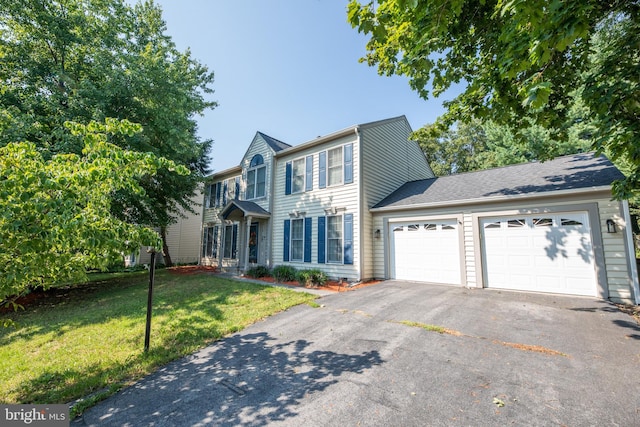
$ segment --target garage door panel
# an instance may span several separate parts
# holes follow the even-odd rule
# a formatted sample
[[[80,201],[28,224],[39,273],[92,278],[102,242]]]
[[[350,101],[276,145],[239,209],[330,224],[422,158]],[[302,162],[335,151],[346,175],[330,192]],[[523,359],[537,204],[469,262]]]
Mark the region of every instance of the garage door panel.
[[[453,219],[441,220],[426,220],[391,224],[389,228],[391,240],[391,276],[397,279],[454,284],[461,284],[460,253],[460,240],[457,220]]]
[[[487,218],[481,221],[483,244],[482,250],[485,273],[485,286],[510,289],[586,295],[596,295],[595,261],[586,211],[539,215]]]

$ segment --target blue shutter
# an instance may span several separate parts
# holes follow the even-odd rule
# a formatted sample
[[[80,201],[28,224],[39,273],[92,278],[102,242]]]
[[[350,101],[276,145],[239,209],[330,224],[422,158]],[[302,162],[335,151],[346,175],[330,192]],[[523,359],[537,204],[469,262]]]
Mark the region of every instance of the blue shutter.
[[[291,221],[289,220],[285,220],[284,223],[284,239],[283,244],[284,242],[283,248],[284,246],[283,253],[283,261],[288,262],[290,259],[290,235]]]
[[[343,218],[344,222],[344,264],[353,264],[353,214],[345,214]]]
[[[240,178],[239,176],[235,178],[235,199],[237,200],[241,197],[239,196],[240,192]]]
[[[292,190],[292,162],[287,162],[286,165],[285,187],[285,195],[287,195],[291,194]]]
[[[318,219],[318,240],[317,244],[318,248],[318,263],[325,263],[326,255],[325,257],[326,222],[326,217],[321,215]]]
[[[221,183],[216,183],[216,200],[215,204],[216,206],[220,206],[221,198],[221,190],[222,188]]]
[[[325,188],[326,186],[326,151],[323,151],[319,153],[319,188]]]
[[[228,184],[226,180],[225,179],[224,184],[222,196],[222,205],[225,206],[226,206],[227,202],[228,188]]]
[[[233,259],[237,259],[237,245],[238,229],[238,225],[234,223],[233,227],[232,236],[232,254],[231,254]]]
[[[353,182],[353,144],[348,144],[344,146],[344,182],[345,184]]]
[[[304,219],[304,257],[303,261],[309,263],[311,262],[312,242],[312,225],[313,221],[311,217]]]
[[[306,157],[306,170],[305,187],[305,191],[312,191],[313,189],[313,155],[310,155]]]

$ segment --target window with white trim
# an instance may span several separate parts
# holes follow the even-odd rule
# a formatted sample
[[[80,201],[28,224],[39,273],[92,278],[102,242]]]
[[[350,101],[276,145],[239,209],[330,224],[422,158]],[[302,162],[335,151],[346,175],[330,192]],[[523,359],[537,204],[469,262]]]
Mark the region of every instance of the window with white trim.
[[[343,152],[342,147],[338,147],[333,149],[328,150],[327,155],[327,186],[339,185],[343,183]]]
[[[226,225],[225,230],[223,250],[223,257],[225,258],[236,259],[236,251],[237,229],[237,225]]]
[[[250,163],[250,167],[247,171],[245,199],[248,200],[264,197],[266,188],[266,166],[261,155],[257,154],[252,159]]]
[[[300,158],[292,162],[292,189],[291,187],[292,193],[296,193],[303,192],[305,188],[305,182],[306,162],[305,158]]]
[[[327,263],[343,263],[343,217],[339,214],[334,216],[327,216]]]
[[[303,261],[304,255],[304,219],[292,219],[291,222],[290,253],[290,261]]]

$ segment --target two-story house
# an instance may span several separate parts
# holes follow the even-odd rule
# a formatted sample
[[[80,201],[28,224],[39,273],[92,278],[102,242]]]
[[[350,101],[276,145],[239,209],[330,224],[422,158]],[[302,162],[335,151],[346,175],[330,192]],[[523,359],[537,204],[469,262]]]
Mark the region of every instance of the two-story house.
[[[202,263],[243,270],[256,265],[274,266],[285,263],[301,268],[321,268],[330,276],[355,281],[373,278],[373,256],[372,213],[368,210],[405,182],[434,176],[419,146],[408,138],[412,130],[403,116],[386,120],[353,126],[293,147],[259,132],[255,136],[238,167],[219,172],[209,177],[203,219]]]
[[[407,280],[464,286],[593,296],[620,301],[640,303],[640,292],[628,204],[611,200],[611,183],[623,176],[607,158],[589,153],[567,156],[543,163],[538,162],[436,178],[418,144],[409,140],[411,129],[404,116],[352,126],[292,147],[258,131],[238,166],[208,176],[204,203],[201,263],[241,271],[257,265],[272,267],[286,263],[299,269],[320,268],[331,278],[358,281],[374,278]]]

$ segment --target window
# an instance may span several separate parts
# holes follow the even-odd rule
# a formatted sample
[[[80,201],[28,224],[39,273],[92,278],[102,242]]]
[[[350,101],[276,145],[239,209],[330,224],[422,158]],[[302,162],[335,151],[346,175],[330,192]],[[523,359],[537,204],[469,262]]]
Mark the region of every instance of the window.
[[[347,144],[325,151],[319,153],[319,188],[323,188],[336,185],[353,183],[353,144]]]
[[[237,224],[225,226],[224,244],[223,251],[223,257],[228,258],[235,259],[236,257],[238,227]]]
[[[290,261],[303,261],[304,249],[304,219],[295,219],[291,221],[291,252]]]
[[[394,232],[400,232],[404,231],[404,227],[402,226],[395,226],[393,229]]]
[[[418,231],[420,228],[419,224],[412,224],[408,225],[408,231]]]
[[[564,226],[578,226],[583,225],[582,222],[572,219],[561,218],[561,225]]]
[[[514,220],[508,220],[507,224],[508,228],[517,228],[524,227],[526,226],[526,222],[525,219],[516,219]]]
[[[455,230],[455,226],[450,224],[442,224],[442,230]]]
[[[252,159],[250,163],[250,168],[247,172],[246,199],[248,200],[263,197],[265,196],[266,184],[266,166],[264,166],[264,162],[261,155],[257,154]]]
[[[286,162],[285,169],[285,195],[313,190],[313,155],[305,156],[307,157]]]
[[[550,227],[554,224],[552,218],[533,218],[533,226],[536,227]]]
[[[427,231],[435,231],[437,228],[437,224],[433,223],[428,223],[424,224],[424,229]]]
[[[202,257],[217,258],[217,244],[219,228],[217,225],[213,227],[206,227],[204,230],[202,246]]]
[[[211,183],[208,187],[206,203],[206,207],[211,208],[220,206],[221,192],[221,185],[220,181],[212,184]]]
[[[292,164],[292,193],[298,193],[303,191],[305,186],[305,172],[306,174],[305,165],[305,159],[301,158],[293,161]]]
[[[496,221],[494,222],[486,223],[484,226],[485,229],[490,229],[501,228],[501,224],[500,221]]]
[[[343,233],[342,222],[342,216],[327,216],[327,262],[332,263],[342,263],[343,257],[342,237]]]
[[[342,147],[339,147],[328,151],[327,160],[327,173],[328,177],[327,184],[329,186],[335,185],[342,184],[343,178]]]

